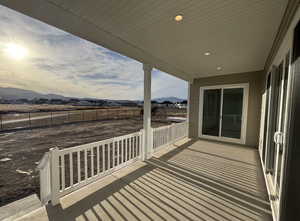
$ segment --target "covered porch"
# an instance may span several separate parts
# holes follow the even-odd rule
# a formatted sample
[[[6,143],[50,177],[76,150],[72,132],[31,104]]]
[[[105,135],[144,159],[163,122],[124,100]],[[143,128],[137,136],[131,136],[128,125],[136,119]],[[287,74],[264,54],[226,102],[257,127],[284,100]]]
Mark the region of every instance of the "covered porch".
[[[270,205],[257,149],[250,147],[202,140],[185,138],[153,154],[152,158],[143,162],[138,161],[104,178],[60,199],[60,204],[54,207],[50,204],[20,218],[20,220],[139,220],[226,220],[230,221],[237,220],[272,220]]]
[[[122,5],[117,1],[63,1],[59,0],[33,1],[2,0],[4,5],[83,38],[142,62],[144,75],[144,129],[134,134],[94,144],[81,146],[68,150],[55,150],[50,157],[51,164],[44,164],[48,171],[44,179],[48,187],[45,201],[51,203],[22,217],[21,220],[214,220],[271,220],[282,221],[295,219],[300,211],[294,203],[298,196],[291,193],[299,187],[299,180],[290,178],[290,173],[297,174],[299,151],[294,150],[292,140],[295,136],[289,136],[292,121],[297,85],[293,81],[299,74],[299,43],[300,17],[299,0],[257,1],[161,1],[124,1]],[[153,67],[187,81],[189,85],[188,110],[188,124],[156,134],[151,125],[151,80]],[[78,163],[77,185],[73,179],[73,161]],[[70,165],[70,176],[65,176],[65,166]],[[96,179],[89,179],[87,163],[91,165],[91,176]],[[84,158],[84,173],[79,162]],[[188,134],[189,139],[177,140]],[[156,146],[165,146],[155,152]],[[69,163],[64,163],[66,155]],[[70,183],[66,185],[65,181],[70,179]],[[157,144],[159,138],[162,142]]]

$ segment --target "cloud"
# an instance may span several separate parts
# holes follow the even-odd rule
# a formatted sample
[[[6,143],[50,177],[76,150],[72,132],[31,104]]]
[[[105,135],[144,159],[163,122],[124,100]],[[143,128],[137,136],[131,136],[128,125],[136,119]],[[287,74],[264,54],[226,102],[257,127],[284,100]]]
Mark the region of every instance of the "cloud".
[[[103,98],[114,99],[143,99],[143,71],[142,64],[137,61],[75,36],[21,14],[0,5],[0,86],[7,86],[33,90],[44,93],[55,93],[70,96]],[[186,97],[186,83],[178,79],[154,69],[153,76],[152,93],[154,97],[173,96]],[[10,59],[4,54],[2,50],[6,42],[14,42],[28,48],[29,53],[28,57],[21,61],[15,61]]]

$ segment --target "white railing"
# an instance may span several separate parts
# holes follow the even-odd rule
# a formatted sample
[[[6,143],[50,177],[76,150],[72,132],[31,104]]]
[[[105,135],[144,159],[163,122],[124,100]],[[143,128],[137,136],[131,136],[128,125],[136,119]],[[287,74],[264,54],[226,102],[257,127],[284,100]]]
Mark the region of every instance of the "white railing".
[[[169,145],[186,136],[187,136],[187,122],[184,122],[180,123],[172,124],[170,125],[157,128],[153,128],[153,151],[160,149],[158,148],[166,145]]]
[[[60,198],[96,180],[132,163],[140,158],[142,147],[142,131],[127,135],[87,144],[64,149],[60,150],[57,148],[50,149],[49,154],[50,157],[49,166],[45,167],[40,166],[41,192],[41,200],[44,204],[49,201],[49,194],[50,192],[52,205],[58,204]],[[46,168],[51,168],[51,172],[48,176],[50,169],[46,171]],[[49,192],[48,186],[50,186],[50,190]],[[47,179],[50,178],[51,182]]]
[[[50,161],[50,155],[48,151],[47,153],[45,153],[37,168],[40,172],[40,194],[41,202],[44,204],[51,200],[51,180]]]
[[[50,200],[53,205],[58,204],[60,198],[82,187],[138,160],[142,158],[145,153],[144,140],[144,133],[142,129],[141,131],[123,136],[113,138],[97,142],[82,145],[64,149],[53,148],[45,154],[38,166],[40,173],[40,194],[42,203],[45,204]],[[173,124],[166,126],[152,129],[153,145],[152,147],[154,151],[166,145],[173,143],[187,135],[187,122]]]

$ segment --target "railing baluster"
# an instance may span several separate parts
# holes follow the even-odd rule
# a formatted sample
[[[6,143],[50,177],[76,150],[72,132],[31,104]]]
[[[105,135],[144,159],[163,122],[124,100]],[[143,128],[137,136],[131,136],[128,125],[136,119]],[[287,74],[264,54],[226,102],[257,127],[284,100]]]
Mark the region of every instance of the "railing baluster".
[[[94,147],[92,147],[91,150],[91,177],[95,176],[94,175]]]
[[[87,149],[85,149],[84,152],[84,162],[85,176],[85,182],[87,180],[88,176],[87,160]]]
[[[102,145],[102,172],[106,171],[105,170],[105,145]]]
[[[129,145],[128,150],[129,150],[128,159],[129,161],[131,159],[132,147],[131,141],[131,137],[127,140],[129,140],[128,145]]]
[[[112,152],[113,150],[112,155],[112,168],[116,167],[115,166],[115,141],[113,141],[112,144]]]
[[[118,139],[117,143],[117,147],[116,145],[117,151],[117,165],[121,164],[120,163],[120,147],[119,146],[120,142]]]
[[[100,153],[99,148],[101,147],[97,146],[96,148],[97,152],[97,158],[96,156],[97,162],[97,174],[99,174],[100,170],[100,156],[99,151]]]
[[[107,155],[108,163],[107,161],[108,165],[108,171],[110,168],[110,156],[111,156],[110,152],[111,148],[110,147],[110,143],[108,143],[107,146]]]
[[[80,151],[77,151],[77,165],[78,179],[78,183],[82,182],[81,181],[81,168],[80,155]]]
[[[134,148],[132,149],[134,149],[133,153],[133,157],[136,158],[137,154],[137,147],[136,149],[137,145],[137,136],[134,136],[133,140],[134,142]]]
[[[128,151],[127,146],[128,148],[128,142],[127,138],[123,139],[125,140],[125,163],[128,159]]]
[[[65,187],[65,161],[64,159],[65,155],[63,155],[65,154],[61,155],[61,176],[62,180],[61,183],[62,187],[62,191],[64,191]]]
[[[124,139],[122,139],[121,142],[121,165],[124,161]]]
[[[73,152],[70,152],[69,156],[69,160],[70,174],[70,187],[73,186]]]

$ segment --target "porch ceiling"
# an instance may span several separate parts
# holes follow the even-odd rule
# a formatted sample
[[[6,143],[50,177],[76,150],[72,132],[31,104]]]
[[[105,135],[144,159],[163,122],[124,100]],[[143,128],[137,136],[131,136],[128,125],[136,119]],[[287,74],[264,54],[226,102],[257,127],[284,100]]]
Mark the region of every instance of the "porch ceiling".
[[[145,63],[150,63],[161,70],[186,80],[208,76],[254,71],[263,69],[286,7],[288,0],[200,0],[149,0],[145,1],[135,0],[120,1],[116,0],[34,0],[21,1],[17,0],[0,0],[1,4],[43,21],[71,33]],[[181,13],[184,17],[181,22],[175,22],[173,17]],[[207,51],[211,52],[210,56],[203,55]],[[222,67],[222,71],[217,71],[218,66]]]

